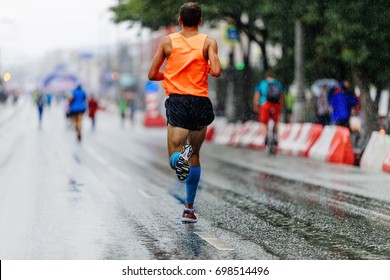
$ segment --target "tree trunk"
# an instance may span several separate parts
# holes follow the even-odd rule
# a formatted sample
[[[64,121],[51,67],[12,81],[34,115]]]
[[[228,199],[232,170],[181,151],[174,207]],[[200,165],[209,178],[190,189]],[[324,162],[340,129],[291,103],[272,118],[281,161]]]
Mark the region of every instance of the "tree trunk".
[[[378,107],[376,103],[372,100],[370,95],[368,75],[367,76],[366,70],[361,67],[357,66],[353,68],[353,72],[354,78],[361,92],[360,99],[363,117],[364,123],[366,128],[364,133],[367,142],[373,131],[377,131],[379,129],[378,114]]]
[[[301,20],[296,20],[295,25],[295,36],[294,59],[294,84],[296,87],[296,94],[294,103],[293,108],[293,118],[294,122],[302,123],[307,121],[308,112],[307,107],[304,89],[305,78],[304,77],[304,37],[302,25]]]

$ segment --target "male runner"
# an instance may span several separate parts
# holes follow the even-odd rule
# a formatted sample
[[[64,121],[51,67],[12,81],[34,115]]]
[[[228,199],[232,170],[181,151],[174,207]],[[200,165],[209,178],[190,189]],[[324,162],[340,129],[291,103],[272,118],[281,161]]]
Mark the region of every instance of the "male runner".
[[[213,107],[208,97],[208,74],[217,78],[221,73],[222,69],[218,55],[218,46],[216,41],[207,35],[198,32],[198,26],[202,23],[201,8],[197,3],[189,2],[180,7],[178,21],[182,28],[180,32],[165,36],[161,41],[152,62],[148,75],[149,80],[163,80],[162,84],[169,97],[165,104],[168,127],[168,149],[170,165],[175,171],[179,180],[186,181],[186,202],[181,221],[193,223],[197,222],[193,206],[201,172],[200,159],[200,148],[205,138],[207,127],[214,119]],[[167,62],[163,73],[160,69],[166,59]]]
[[[82,126],[83,115],[87,109],[87,105],[86,101],[87,97],[85,92],[80,83],[75,89],[74,89],[69,97],[69,115],[74,123],[77,135],[77,139],[80,143],[81,142],[81,138]]]

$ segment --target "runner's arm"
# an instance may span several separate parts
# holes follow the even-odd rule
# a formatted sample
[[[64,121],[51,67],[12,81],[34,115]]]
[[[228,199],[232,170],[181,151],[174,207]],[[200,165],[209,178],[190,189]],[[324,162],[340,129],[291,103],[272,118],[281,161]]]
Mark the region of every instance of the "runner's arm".
[[[218,47],[217,42],[213,39],[208,37],[208,40],[210,40],[210,42],[208,50],[208,57],[210,69],[210,75],[214,77],[219,77],[222,71],[222,67],[218,56]]]
[[[150,69],[148,73],[148,79],[151,80],[159,81],[164,79],[163,72],[159,70],[167,57],[164,50],[164,46],[167,44],[168,40],[170,41],[169,37],[164,37],[161,41],[159,45],[155,55],[152,61],[152,63]]]

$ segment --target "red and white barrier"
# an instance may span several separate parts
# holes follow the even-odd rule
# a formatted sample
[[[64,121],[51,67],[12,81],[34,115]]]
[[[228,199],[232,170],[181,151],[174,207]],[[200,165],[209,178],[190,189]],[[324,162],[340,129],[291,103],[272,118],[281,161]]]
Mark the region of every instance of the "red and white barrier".
[[[390,152],[385,159],[382,165],[382,169],[385,173],[386,172],[390,173]]]
[[[298,138],[302,128],[302,124],[298,123],[289,123],[291,124],[286,124],[288,133],[283,133],[284,136],[279,138],[278,151],[279,152],[283,154],[290,154],[290,152],[295,144],[296,139]]]
[[[207,128],[205,141],[214,141],[216,136],[221,130],[222,129],[228,125],[227,120],[224,118],[216,118]]]
[[[265,127],[264,125],[259,123],[259,125],[255,131],[253,133],[251,139],[248,140],[248,147],[252,149],[261,150],[265,148],[265,142],[266,136]]]
[[[378,132],[374,130],[371,135],[370,139],[362,155],[360,162],[360,168],[367,170],[374,171],[382,171],[385,160],[386,162],[386,158],[390,153],[390,136],[382,135]]]
[[[255,149],[262,150],[266,147],[265,146],[266,133],[264,124],[258,123],[256,123],[252,128],[250,135],[248,135],[247,139],[246,137],[244,142],[247,147]],[[278,141],[282,140],[282,141],[288,137],[290,135],[291,131],[291,124],[279,123],[278,136]]]
[[[207,141],[213,141],[213,140],[215,133],[215,128],[216,130],[215,126],[210,125],[210,126],[207,127],[207,129],[205,139]]]
[[[215,131],[214,142],[214,143],[218,144],[227,145],[231,142],[231,139],[233,134],[237,128],[238,125],[237,125],[233,123],[229,123],[224,126],[220,127],[216,127]]]
[[[284,139],[282,137],[279,141],[278,151],[284,154],[307,157],[309,152],[311,148],[319,138],[321,134],[323,129],[322,125],[310,123],[306,123],[302,124],[295,123],[291,125],[290,134]]]
[[[247,133],[240,138],[240,141],[239,146],[244,147],[250,148],[251,146],[263,129],[262,126],[263,125],[256,121],[252,122],[251,122],[249,127]]]
[[[278,139],[280,141],[278,142],[286,140],[290,134],[293,124],[291,123],[279,123]]]
[[[232,132],[228,145],[233,146],[238,146],[240,138],[248,131],[248,126],[245,122],[244,124],[240,123],[236,123],[236,125],[233,131]]]
[[[232,136],[231,140],[230,145],[238,147],[248,147],[250,142],[260,125],[258,122],[254,121],[247,121],[236,129]]]
[[[148,92],[145,94],[146,112],[144,118],[144,126],[149,127],[159,127],[166,126],[166,119],[159,113],[158,108],[158,92]]]
[[[332,163],[354,164],[354,155],[352,147],[350,140],[350,132],[348,128],[339,126],[325,126],[322,131],[321,135],[311,148],[308,154],[309,158]]]

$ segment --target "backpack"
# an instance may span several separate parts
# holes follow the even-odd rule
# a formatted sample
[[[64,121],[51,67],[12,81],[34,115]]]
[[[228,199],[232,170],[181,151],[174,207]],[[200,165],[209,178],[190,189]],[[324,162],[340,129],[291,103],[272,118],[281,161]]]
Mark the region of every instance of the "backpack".
[[[283,93],[280,88],[279,85],[273,82],[270,82],[268,85],[266,96],[268,102],[273,103],[278,103],[280,100]]]

